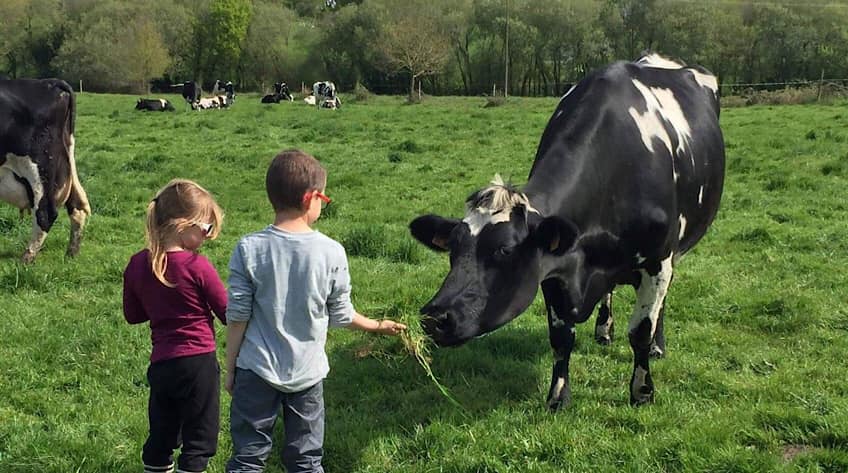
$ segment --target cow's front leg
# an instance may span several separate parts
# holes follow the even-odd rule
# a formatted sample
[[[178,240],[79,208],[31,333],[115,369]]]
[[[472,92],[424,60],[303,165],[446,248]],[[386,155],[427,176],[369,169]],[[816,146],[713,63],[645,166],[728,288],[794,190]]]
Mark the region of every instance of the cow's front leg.
[[[45,191],[44,180],[40,179],[41,173],[38,181],[28,179],[33,196],[33,202],[37,205],[33,213],[32,234],[22,257],[23,263],[28,264],[33,262],[42,247],[47,235],[58,215],[54,202],[50,198]]]
[[[666,344],[664,333],[664,324],[665,300],[663,300],[656,326],[655,332],[650,351],[650,356],[653,358],[661,358],[665,356]]]
[[[653,272],[640,269],[641,279],[637,292],[637,300],[629,325],[629,339],[634,355],[634,366],[630,386],[630,402],[634,406],[652,402],[654,395],[654,388],[650,373],[649,362],[652,342],[662,307],[672,277],[672,261],[670,256],[660,262],[658,269]]]
[[[38,222],[38,218],[34,216],[33,219],[32,231],[30,240],[22,256],[22,262],[26,264],[33,263],[42,246],[47,236],[47,230],[42,229]]]
[[[612,291],[603,297],[600,304],[595,325],[595,339],[598,344],[605,345],[610,345],[612,341],[612,337],[614,332],[612,305]]]
[[[557,307],[563,307],[558,301],[562,299],[561,290],[555,282],[543,282],[542,286],[546,301],[550,343],[552,348],[554,359],[551,382],[547,399],[547,405],[552,410],[557,410],[563,407],[568,407],[571,402],[571,396],[569,378],[569,363],[575,340],[575,322],[573,316],[558,313]]]

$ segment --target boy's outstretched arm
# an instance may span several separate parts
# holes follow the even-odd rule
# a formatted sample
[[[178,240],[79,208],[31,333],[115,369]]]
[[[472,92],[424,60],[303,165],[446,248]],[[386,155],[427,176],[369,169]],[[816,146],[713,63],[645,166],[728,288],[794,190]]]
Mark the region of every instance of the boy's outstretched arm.
[[[226,347],[225,381],[224,386],[227,392],[232,395],[235,371],[236,367],[236,361],[244,336],[247,326],[248,321],[230,321],[227,326]]]
[[[367,317],[357,312],[354,316],[352,321],[348,326],[349,328],[388,335],[398,335],[403,331],[407,329],[406,325],[391,320],[385,319],[378,321]]]

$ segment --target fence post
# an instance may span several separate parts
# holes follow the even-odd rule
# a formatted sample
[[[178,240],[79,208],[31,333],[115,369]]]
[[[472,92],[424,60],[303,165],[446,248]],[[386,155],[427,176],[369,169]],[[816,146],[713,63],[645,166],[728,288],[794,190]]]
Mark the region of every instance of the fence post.
[[[824,74],[824,70],[822,70],[818,89],[817,99],[817,103],[820,101],[822,93],[823,85]]]
[[[82,93],[83,91],[83,82],[80,78],[79,83],[79,92]]]
[[[496,85],[497,84],[493,83],[492,94],[493,98],[495,96],[496,92]]]

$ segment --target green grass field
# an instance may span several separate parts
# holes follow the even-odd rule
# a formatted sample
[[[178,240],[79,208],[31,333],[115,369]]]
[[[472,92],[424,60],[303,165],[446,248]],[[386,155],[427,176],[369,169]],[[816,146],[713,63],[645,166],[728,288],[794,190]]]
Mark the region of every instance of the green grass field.
[[[327,419],[325,467],[332,472],[848,472],[848,200],[848,105],[792,106],[727,109],[721,113],[728,154],[726,187],[719,216],[704,240],[679,265],[667,300],[668,357],[652,364],[657,403],[634,410],[627,403],[632,354],[624,332],[634,296],[631,288],[619,288],[614,299],[619,331],[610,348],[594,344],[591,322],[578,327],[578,342],[571,364],[573,407],[554,414],[544,407],[552,362],[541,295],[526,313],[497,332],[459,348],[433,351],[432,370],[463,409],[444,396],[397,340],[344,330],[332,331],[328,348],[332,370],[325,384]],[[347,99],[341,111],[318,111],[299,102],[261,106],[256,96],[240,96],[232,109],[189,113],[175,96],[177,112],[169,114],[134,112],[135,96],[81,94],[78,99],[76,163],[93,208],[79,258],[64,258],[70,224],[62,213],[35,265],[18,264],[31,224],[8,205],[0,205],[0,473],[140,472],[140,448],[147,434],[145,373],[150,349],[149,328],[125,324],[121,310],[121,276],[129,256],[143,247],[143,210],[155,191],[173,177],[193,178],[212,191],[227,212],[222,235],[202,248],[226,279],[229,254],[240,235],[262,228],[273,218],[263,190],[266,164],[282,148],[299,147],[317,156],[329,170],[327,193],[334,200],[316,227],[346,245],[350,257],[356,308],[367,315],[415,322],[419,307],[435,293],[449,267],[445,257],[421,248],[407,233],[407,222],[425,212],[461,217],[464,198],[498,173],[518,184],[525,182],[540,136],[557,99],[512,99],[502,107],[484,108],[483,98],[431,98],[416,106],[404,105],[401,98],[377,97],[359,104]],[[229,398],[224,392],[219,452],[208,471],[220,473],[231,451],[228,428]],[[223,327],[218,326],[219,358],[223,359]],[[282,471],[276,454],[267,471]]]

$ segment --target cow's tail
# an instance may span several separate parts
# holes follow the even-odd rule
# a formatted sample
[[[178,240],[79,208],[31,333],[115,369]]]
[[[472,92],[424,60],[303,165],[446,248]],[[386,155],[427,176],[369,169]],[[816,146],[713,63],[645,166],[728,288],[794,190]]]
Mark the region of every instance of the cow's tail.
[[[87,215],[91,215],[92,211],[85,191],[80,182],[76,168],[75,157],[75,116],[76,100],[75,95],[72,89],[68,84],[63,82],[61,87],[69,94],[68,105],[67,120],[68,154],[71,183],[71,188],[67,204],[69,212],[73,208],[83,211]]]

